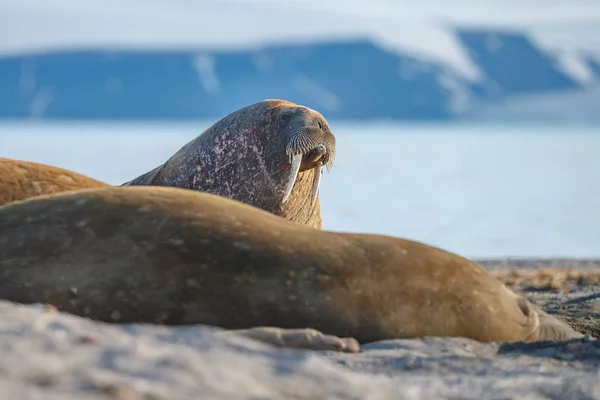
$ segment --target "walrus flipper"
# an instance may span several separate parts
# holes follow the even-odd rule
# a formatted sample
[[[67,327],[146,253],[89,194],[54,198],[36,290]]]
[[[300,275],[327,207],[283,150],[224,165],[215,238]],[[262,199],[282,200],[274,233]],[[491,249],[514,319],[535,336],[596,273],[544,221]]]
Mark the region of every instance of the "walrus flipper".
[[[153,185],[156,175],[163,169],[166,163],[159,166],[148,172],[141,175],[134,179],[124,183],[119,186],[138,186]]]
[[[295,348],[317,351],[336,351],[350,353],[356,353],[360,351],[360,346],[357,340],[353,338],[343,338],[331,335],[326,335],[319,331],[310,328],[290,329],[286,329],[275,327],[255,327],[249,329],[221,331],[221,334],[232,335],[240,335],[278,347]]]
[[[552,340],[559,341],[580,338],[584,337],[585,335],[575,330],[565,322],[547,313],[537,306],[533,305],[533,307],[539,317],[539,331],[537,340]]]

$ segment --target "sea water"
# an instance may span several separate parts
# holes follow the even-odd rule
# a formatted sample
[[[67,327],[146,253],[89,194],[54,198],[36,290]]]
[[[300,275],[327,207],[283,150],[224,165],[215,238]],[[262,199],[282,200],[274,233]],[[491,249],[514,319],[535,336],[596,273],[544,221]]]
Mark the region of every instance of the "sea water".
[[[523,256],[528,257],[600,257],[600,126],[515,126],[370,123],[336,122],[331,123],[337,139],[337,150],[334,168],[323,176],[321,188],[321,203],[325,229],[401,236],[431,244],[471,257]],[[0,123],[0,156],[46,163],[73,170],[111,184],[120,184],[157,166],[210,125],[209,121],[189,123],[144,123],[82,122]]]

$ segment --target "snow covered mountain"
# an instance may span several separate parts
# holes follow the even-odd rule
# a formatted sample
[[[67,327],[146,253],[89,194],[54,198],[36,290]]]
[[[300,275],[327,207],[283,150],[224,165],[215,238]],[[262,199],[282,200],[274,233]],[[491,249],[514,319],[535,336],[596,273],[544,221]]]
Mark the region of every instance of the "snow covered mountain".
[[[421,0],[417,6],[407,1],[375,0],[367,7],[364,2],[328,0],[249,1],[225,0],[0,0],[0,118],[151,119],[217,118],[237,108],[265,98],[283,98],[321,110],[328,118],[427,120],[460,119],[544,119],[600,122],[600,32],[600,2],[579,0],[550,6],[546,2],[529,0],[488,2],[485,6],[473,0]]]

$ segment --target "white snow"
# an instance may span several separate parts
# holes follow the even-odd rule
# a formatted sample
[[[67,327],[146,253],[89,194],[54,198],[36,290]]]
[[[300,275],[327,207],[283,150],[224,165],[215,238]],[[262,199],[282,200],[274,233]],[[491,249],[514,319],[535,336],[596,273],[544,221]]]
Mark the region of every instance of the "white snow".
[[[44,115],[53,98],[53,95],[51,89],[45,88],[41,88],[35,95],[33,99],[29,105],[29,116],[32,118],[42,118]]]
[[[215,71],[214,64],[214,58],[209,54],[198,54],[195,58],[193,64],[195,68],[198,75],[199,80],[205,91],[210,94],[214,94],[219,92],[220,86],[218,78]]]
[[[338,110],[341,105],[341,101],[335,94],[320,86],[307,76],[303,74],[298,74],[294,79],[293,83],[296,89],[317,103],[327,111],[331,111]]]
[[[522,122],[543,120],[549,123],[600,124],[600,115],[597,110],[600,103],[600,84],[591,82],[584,90],[559,91],[541,94],[519,96],[504,102],[497,102],[490,104],[477,104],[465,114],[471,120],[491,122],[513,121]]]
[[[575,53],[570,51],[564,51],[553,55],[557,58],[558,63],[557,67],[564,73],[581,84],[591,84],[595,79],[595,77],[589,66],[582,58],[582,57]]]
[[[253,61],[255,65],[261,72],[265,73],[270,72],[273,66],[273,63],[271,59],[268,55],[260,53],[258,53],[253,57]]]
[[[443,62],[455,68],[468,78],[477,79],[480,75],[452,33],[452,26],[470,26],[527,29],[540,44],[552,48],[589,51],[600,49],[600,3],[596,0],[571,0],[567,2],[551,2],[539,0],[400,0],[371,0],[367,2],[356,0],[0,0],[0,54],[11,54],[43,50],[104,47],[121,48],[176,48],[195,46],[223,48],[257,46],[273,43],[314,41],[320,39],[369,38],[392,50],[402,49],[423,59]]]
[[[456,77],[449,74],[443,74],[438,79],[439,84],[447,90],[450,94],[447,109],[456,116],[467,111],[471,105],[471,96],[469,90],[464,83],[460,82]]]

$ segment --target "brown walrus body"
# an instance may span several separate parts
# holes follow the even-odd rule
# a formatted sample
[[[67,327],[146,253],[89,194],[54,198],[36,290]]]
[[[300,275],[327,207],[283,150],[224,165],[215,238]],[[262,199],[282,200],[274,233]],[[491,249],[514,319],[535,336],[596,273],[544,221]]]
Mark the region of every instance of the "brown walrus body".
[[[0,158],[0,206],[6,204],[27,199],[33,197],[48,194],[80,189],[95,188],[105,187],[109,185],[80,174],[54,166],[33,162],[4,158]]]
[[[148,322],[168,324],[206,324],[229,329],[242,329],[260,326],[275,326],[283,328],[314,328],[327,334],[357,338],[361,343],[385,339],[430,336],[460,336],[482,341],[526,341],[575,338],[583,336],[563,323],[547,315],[513,292],[476,263],[451,253],[421,243],[380,235],[334,233],[295,224],[253,207],[210,194],[171,188],[122,187],[86,190],[36,198],[0,207],[0,298],[24,303],[47,302],[65,311],[98,320],[118,322]]]
[[[318,190],[323,166],[331,167],[335,154],[335,139],[325,118],[316,111],[284,100],[265,100],[240,109],[224,117],[182,148],[162,165],[122,185],[124,186],[143,185],[166,186],[190,189],[215,194],[249,204],[298,223],[318,228],[322,226]]]

